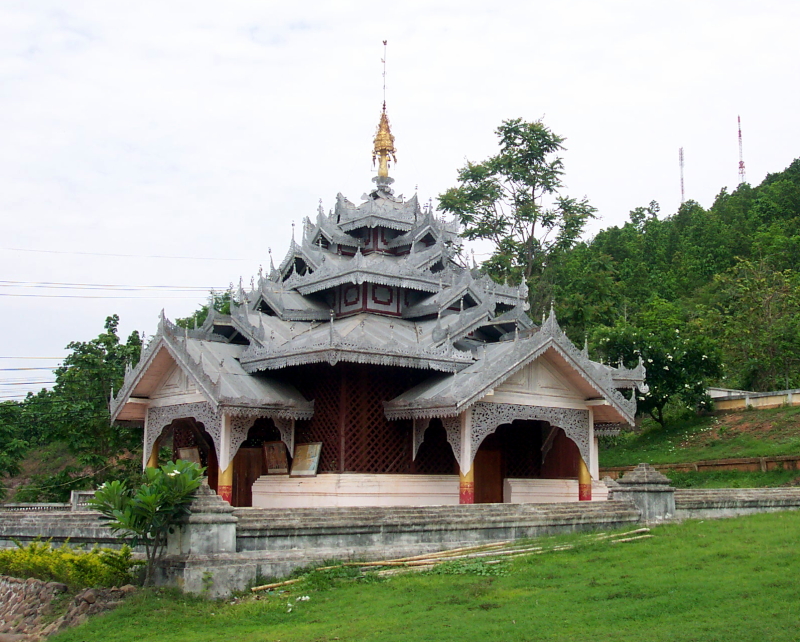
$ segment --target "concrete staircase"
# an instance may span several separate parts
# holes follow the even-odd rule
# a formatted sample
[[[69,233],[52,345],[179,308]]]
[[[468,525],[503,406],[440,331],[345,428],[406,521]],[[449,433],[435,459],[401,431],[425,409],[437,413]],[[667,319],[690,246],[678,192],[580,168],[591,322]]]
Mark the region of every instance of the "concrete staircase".
[[[376,547],[382,549],[407,549],[419,545],[432,550],[484,542],[577,531],[618,528],[639,522],[640,514],[630,503],[617,501],[551,504],[484,504],[451,506],[341,507],[331,508],[265,509],[243,508],[233,511],[237,519],[237,551],[321,549],[346,551]]]

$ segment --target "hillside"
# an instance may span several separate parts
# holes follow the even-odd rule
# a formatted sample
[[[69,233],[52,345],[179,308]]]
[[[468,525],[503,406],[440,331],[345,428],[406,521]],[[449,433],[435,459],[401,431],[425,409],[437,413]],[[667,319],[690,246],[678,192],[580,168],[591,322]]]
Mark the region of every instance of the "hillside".
[[[606,440],[601,446],[600,467],[629,466],[644,462],[654,464],[687,463],[710,460],[791,455],[800,455],[800,407],[752,410],[702,417],[690,417],[669,423],[663,428],[652,422],[646,422],[640,432],[624,432],[620,437]],[[800,485],[800,470],[776,470],[764,473],[758,472],[751,473],[732,471],[689,473],[667,473],[678,487],[722,487],[726,486],[745,487]]]

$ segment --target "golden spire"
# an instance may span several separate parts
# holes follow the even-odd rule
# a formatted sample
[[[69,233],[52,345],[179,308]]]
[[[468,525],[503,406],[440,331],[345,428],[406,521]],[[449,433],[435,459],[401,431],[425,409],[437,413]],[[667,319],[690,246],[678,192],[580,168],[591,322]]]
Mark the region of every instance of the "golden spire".
[[[384,102],[376,135],[374,139],[373,163],[379,158],[378,177],[388,177],[388,163],[390,156],[392,161],[396,163],[396,150],[394,144],[394,137],[391,132],[386,110],[386,104]]]

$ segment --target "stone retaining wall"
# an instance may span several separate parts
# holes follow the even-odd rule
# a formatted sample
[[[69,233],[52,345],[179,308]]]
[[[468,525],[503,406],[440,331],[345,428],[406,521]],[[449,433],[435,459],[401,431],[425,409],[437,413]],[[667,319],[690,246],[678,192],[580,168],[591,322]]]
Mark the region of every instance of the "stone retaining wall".
[[[135,591],[135,587],[129,585],[120,588],[100,589],[85,589],[72,597],[66,596],[67,586],[57,582],[45,582],[31,578],[24,580],[0,575],[0,642],[36,642],[71,626],[81,624],[90,616],[115,607],[127,595]],[[67,604],[59,603],[61,599],[68,599]]]
[[[732,517],[757,513],[800,509],[800,488],[764,488],[762,489],[679,489],[675,491],[676,516],[678,519],[695,518],[703,519]]]
[[[765,472],[779,470],[800,470],[800,455],[786,455],[782,456],[739,458],[731,458],[715,460],[706,460],[688,463],[658,464],[651,465],[653,468],[668,475],[670,471],[683,472],[700,472],[729,470],[747,472]],[[600,474],[616,480],[628,472],[634,470],[636,466],[601,467]]]

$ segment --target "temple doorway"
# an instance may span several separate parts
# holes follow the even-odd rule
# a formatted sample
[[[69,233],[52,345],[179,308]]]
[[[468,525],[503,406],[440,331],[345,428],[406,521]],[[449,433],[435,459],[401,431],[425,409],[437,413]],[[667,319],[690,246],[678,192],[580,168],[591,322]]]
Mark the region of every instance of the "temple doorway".
[[[216,492],[218,485],[218,479],[219,465],[216,450],[213,439],[202,423],[196,421],[192,418],[175,419],[172,424],[172,454],[173,462],[181,457],[181,451],[188,455],[195,449],[199,455],[200,465],[205,467],[209,486]]]
[[[270,442],[281,442],[281,434],[270,418],[259,418],[248,431],[247,438],[241,445],[233,459],[233,478],[232,505],[236,507],[249,507],[253,506],[252,493],[253,483],[263,475],[268,473],[264,451],[263,444]],[[291,466],[291,456],[287,451],[287,460]]]
[[[559,428],[553,427],[547,422],[531,420],[517,420],[510,424],[504,424],[482,441],[473,461],[475,503],[498,503],[515,500],[507,498],[506,480],[514,480],[518,487],[521,480],[558,479],[577,479],[580,454],[576,444]]]
[[[504,478],[503,463],[503,453],[497,440],[489,440],[492,435],[484,441],[490,441],[489,445],[482,444],[473,461],[475,490],[474,503],[503,503],[503,482]]]

